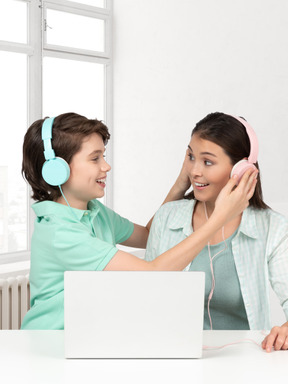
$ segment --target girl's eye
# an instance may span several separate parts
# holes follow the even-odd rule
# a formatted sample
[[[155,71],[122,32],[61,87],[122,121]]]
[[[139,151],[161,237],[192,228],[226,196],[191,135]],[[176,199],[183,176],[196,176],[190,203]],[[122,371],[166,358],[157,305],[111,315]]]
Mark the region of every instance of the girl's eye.
[[[188,155],[190,161],[193,161],[194,160],[194,156],[190,153]]]
[[[206,166],[210,166],[214,164],[210,161],[208,160],[205,160],[204,163]]]

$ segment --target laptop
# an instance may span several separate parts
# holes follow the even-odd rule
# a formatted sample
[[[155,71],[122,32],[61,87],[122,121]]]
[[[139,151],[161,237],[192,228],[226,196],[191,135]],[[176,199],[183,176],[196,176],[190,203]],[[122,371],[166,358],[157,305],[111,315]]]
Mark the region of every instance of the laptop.
[[[66,271],[64,275],[64,316],[65,358],[200,358],[202,355],[205,273],[201,272],[115,271]]]

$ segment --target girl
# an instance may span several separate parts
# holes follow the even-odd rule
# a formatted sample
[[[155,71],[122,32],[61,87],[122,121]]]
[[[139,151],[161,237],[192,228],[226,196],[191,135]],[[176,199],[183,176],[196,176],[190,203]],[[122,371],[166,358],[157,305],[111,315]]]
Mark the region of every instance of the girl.
[[[270,329],[269,280],[281,303],[288,320],[288,220],[268,207],[262,199],[261,181],[259,176],[256,188],[247,209],[218,229],[209,240],[208,244],[186,268],[188,270],[200,270],[206,272],[206,283],[204,329],[265,329]],[[250,141],[244,123],[247,127],[246,121],[221,113],[211,113],[195,125],[186,154],[186,161],[183,167],[187,177],[194,190],[180,201],[171,202],[162,206],[155,216],[149,236],[145,259],[150,262],[159,254],[163,253],[206,225],[208,218],[213,216],[217,205],[216,201],[219,193],[228,180],[234,164],[256,151],[257,142]],[[274,344],[274,349],[288,349],[288,322],[279,327],[274,327],[261,345],[269,352]]]
[[[67,113],[51,119],[35,121],[28,130],[24,139],[22,172],[32,189],[33,199],[37,201],[33,206],[36,218],[31,247],[31,268],[30,272],[31,306],[22,323],[22,329],[63,329],[64,325],[64,276],[64,271],[69,270],[182,270],[200,251],[212,235],[228,221],[237,216],[247,207],[256,185],[255,172],[247,172],[238,187],[234,190],[238,178],[230,179],[216,203],[214,212],[205,225],[181,243],[149,263],[116,248],[117,243],[135,247],[145,248],[147,240],[150,223],[145,227],[132,223],[101,204],[97,199],[103,197],[107,174],[111,168],[105,160],[105,146],[110,136],[106,126],[100,121],[88,119],[74,113]],[[184,196],[187,187],[185,178],[182,173],[165,200],[167,201]]]

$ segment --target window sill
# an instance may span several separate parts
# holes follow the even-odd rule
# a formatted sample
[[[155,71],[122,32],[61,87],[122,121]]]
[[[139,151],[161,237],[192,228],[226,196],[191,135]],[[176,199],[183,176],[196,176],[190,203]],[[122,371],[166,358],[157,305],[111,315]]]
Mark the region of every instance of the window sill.
[[[26,261],[11,263],[9,263],[0,265],[0,278],[16,277],[16,276],[29,274],[30,268],[30,259]]]

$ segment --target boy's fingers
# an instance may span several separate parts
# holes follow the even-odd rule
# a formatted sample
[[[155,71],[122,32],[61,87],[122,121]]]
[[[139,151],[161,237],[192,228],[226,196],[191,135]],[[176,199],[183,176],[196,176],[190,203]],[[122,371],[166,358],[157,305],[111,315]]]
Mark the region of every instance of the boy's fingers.
[[[254,178],[254,176],[252,176],[255,171],[252,169],[248,169],[244,174],[241,179],[238,185],[238,188],[243,189],[251,184],[251,180],[252,182]]]
[[[258,170],[256,171],[254,171],[250,176],[248,180],[247,185],[248,190],[247,195],[248,199],[250,199],[253,195],[254,194],[257,182]]]
[[[255,190],[256,183],[255,180],[257,181],[258,170],[248,169],[250,170],[247,170],[241,179],[239,183],[237,188],[239,192],[243,193],[248,194],[249,199],[252,197]]]
[[[237,186],[238,175],[233,175],[232,178],[230,178],[228,182],[223,189],[224,190],[230,193],[233,189],[236,185]]]

